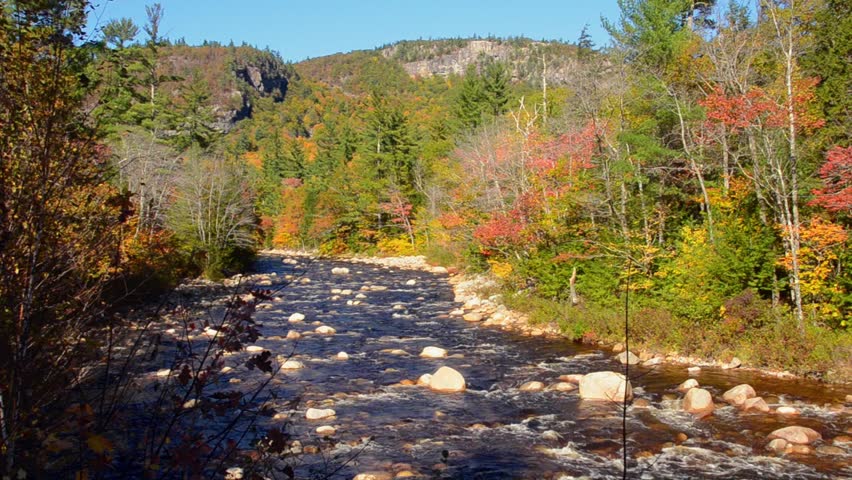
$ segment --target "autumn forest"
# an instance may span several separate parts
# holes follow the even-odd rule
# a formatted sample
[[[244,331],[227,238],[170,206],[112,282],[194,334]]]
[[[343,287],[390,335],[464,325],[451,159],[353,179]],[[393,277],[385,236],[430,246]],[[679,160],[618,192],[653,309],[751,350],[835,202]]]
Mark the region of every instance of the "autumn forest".
[[[119,416],[132,358],[152,355],[161,347],[146,334],[165,312],[160,301],[186,279],[215,282],[249,270],[260,250],[306,250],[327,257],[424,255],[428,264],[494,277],[506,305],[527,315],[532,324],[556,324],[564,337],[577,342],[625,342],[644,348],[748,364],[836,382],[852,374],[852,57],[852,3],[840,0],[764,0],[760,1],[618,0],[620,17],[603,19],[611,44],[582,32],[572,42],[487,37],[405,41],[366,50],[288,63],[275,51],[242,44],[189,45],[174,31],[166,38],[159,25],[168,12],[158,4],[149,5],[145,25],[123,17],[105,21],[98,32],[85,31],[90,4],[84,0],[0,1],[0,466],[3,476],[39,466],[77,478],[105,478],[122,457],[109,425]],[[236,447],[203,444],[167,416],[168,430],[139,433],[147,469],[165,457],[173,438],[182,438],[184,461],[146,470],[147,479],[220,468]],[[177,393],[162,394],[162,403],[183,405],[205,387],[206,369],[259,337],[252,304],[238,298],[228,305],[229,334],[193,369],[178,370]],[[75,451],[64,435],[70,414],[56,417],[69,395],[86,447]],[[242,408],[238,398],[211,397],[210,410]],[[264,436],[266,453],[281,447],[284,429]],[[250,359],[251,369],[272,369],[263,354]],[[254,292],[260,302],[275,294]]]

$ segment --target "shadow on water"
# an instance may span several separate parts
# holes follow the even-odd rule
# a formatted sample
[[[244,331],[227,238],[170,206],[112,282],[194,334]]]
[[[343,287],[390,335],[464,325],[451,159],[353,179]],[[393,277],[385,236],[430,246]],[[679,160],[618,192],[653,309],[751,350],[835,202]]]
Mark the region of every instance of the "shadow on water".
[[[338,431],[326,444],[344,460],[358,448],[358,456],[341,470],[336,478],[352,478],[357,472],[409,469],[425,478],[459,479],[498,478],[621,478],[621,417],[617,407],[580,401],[576,392],[519,392],[518,386],[533,379],[550,385],[562,374],[619,369],[610,354],[564,341],[527,338],[473,325],[447,314],[458,307],[444,275],[328,260],[309,261],[300,257],[298,265],[283,264],[280,257],[266,256],[257,261],[258,272],[278,274],[277,278],[301,274],[311,282],[291,284],[280,293],[281,301],[258,313],[265,337],[257,343],[278,355],[294,355],[306,368],[286,372],[274,393],[282,400],[299,394],[306,404],[334,408],[337,417],[326,422],[309,422],[297,411],[293,430],[311,444],[314,428],[329,423]],[[848,434],[851,424],[849,410],[837,411],[823,405],[844,399],[841,389],[802,380],[786,381],[747,372],[705,369],[695,378],[716,397],[735,384],[747,383],[776,403],[795,404],[803,413],[795,420],[770,414],[742,414],[727,405],[702,421],[677,410],[676,386],[689,377],[684,367],[667,365],[639,373],[633,384],[638,397],[651,401],[648,409],[630,408],[628,444],[634,478],[832,478],[852,476],[852,454],[847,443],[841,454],[774,457],[764,450],[767,433],[792,423],[814,427],[827,439]],[[464,375],[469,391],[457,394],[439,394],[422,387],[400,385],[447,364]],[[439,346],[449,351],[448,359],[425,359],[418,356],[425,346]],[[338,332],[330,337],[313,333],[317,323],[333,327]],[[304,335],[298,342],[283,340],[291,329]],[[288,323],[291,312],[305,314],[304,322]],[[304,455],[305,469],[320,461],[318,456]],[[348,275],[332,275],[333,267],[348,267]],[[342,350],[351,356],[345,362],[333,359]]]

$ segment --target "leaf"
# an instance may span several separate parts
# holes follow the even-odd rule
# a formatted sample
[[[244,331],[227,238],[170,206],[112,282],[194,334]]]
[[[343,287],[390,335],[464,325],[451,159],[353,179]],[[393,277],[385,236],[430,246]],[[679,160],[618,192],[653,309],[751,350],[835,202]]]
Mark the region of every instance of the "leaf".
[[[113,450],[114,446],[110,440],[103,436],[95,434],[88,436],[87,440],[87,444],[92,451],[98,454],[102,454]]]

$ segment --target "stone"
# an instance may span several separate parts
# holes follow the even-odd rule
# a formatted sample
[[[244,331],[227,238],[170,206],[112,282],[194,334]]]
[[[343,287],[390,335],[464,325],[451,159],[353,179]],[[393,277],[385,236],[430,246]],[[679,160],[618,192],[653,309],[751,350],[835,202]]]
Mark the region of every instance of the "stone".
[[[396,474],[394,478],[410,478],[415,477],[418,475],[413,472],[409,470],[402,470]]]
[[[427,358],[445,358],[447,355],[447,351],[443,348],[431,346],[426,346],[420,354],[420,357]]]
[[[811,453],[811,449],[809,446],[805,445],[794,444],[790,446],[790,453],[799,454],[809,454]]]
[[[225,374],[229,373],[234,370],[233,369],[233,368],[229,366],[224,366],[220,371],[220,373]]]
[[[639,398],[634,400],[632,404],[634,408],[649,408],[651,405],[649,400],[644,398]]]
[[[538,392],[544,390],[544,383],[537,381],[531,381],[523,384],[519,387],[519,391],[526,392]]]
[[[338,360],[344,361],[349,359],[349,355],[345,352],[341,351],[334,357]]]
[[[446,274],[448,273],[448,269],[444,267],[440,266],[436,266],[431,268],[431,272],[437,274]]]
[[[743,411],[756,411],[764,413],[768,413],[770,409],[768,405],[762,397],[753,397],[748,399],[743,403],[741,407]]]
[[[405,282],[406,287],[407,286],[412,286],[416,285],[417,281],[413,279],[411,279]]]
[[[393,478],[391,474],[386,472],[368,472],[362,473],[356,475],[352,480],[390,480]]]
[[[783,415],[799,415],[800,411],[797,409],[793,407],[787,406],[781,406],[776,409],[776,413]]]
[[[227,469],[226,468],[224,479],[227,480],[242,480],[244,477],[244,472],[242,468],[238,467],[232,467]]]
[[[648,366],[648,367],[662,364],[665,360],[661,357],[654,357],[652,358],[647,360],[643,362],[642,363],[643,366]]]
[[[852,394],[849,394],[845,396],[845,403],[852,403]]]
[[[722,364],[722,369],[732,369],[739,368],[742,364],[741,360],[739,358],[735,357],[731,360],[731,361],[723,365]]]
[[[198,399],[190,399],[183,404],[183,408],[186,409],[191,409],[195,407],[198,403]]]
[[[432,375],[430,374],[422,374],[418,379],[416,383],[418,385],[425,386],[429,386],[431,382]]]
[[[464,377],[457,371],[449,367],[444,366],[440,368],[432,375],[428,385],[430,389],[440,392],[450,393],[461,392],[466,389],[466,383]]]
[[[297,323],[301,322],[305,320],[305,315],[301,313],[294,313],[289,316],[288,321],[290,323]]]
[[[587,400],[602,400],[619,402],[632,400],[632,388],[630,383],[622,374],[609,371],[601,371],[587,374],[583,376],[579,383],[579,393],[581,398]]]
[[[577,385],[569,382],[557,382],[547,387],[547,390],[552,391],[569,392],[577,389]]]
[[[317,420],[329,418],[335,416],[336,412],[332,409],[324,409],[308,408],[305,414],[305,418],[309,420]]]
[[[845,450],[839,447],[830,445],[821,445],[815,449],[816,453],[824,455],[843,455],[845,452]]]
[[[168,377],[171,373],[171,369],[161,369],[156,372],[156,376],[159,377]]]
[[[574,384],[579,385],[582,380],[584,376],[583,374],[567,374],[559,376],[559,380]]]
[[[335,329],[329,326],[320,326],[315,329],[315,332],[319,334],[326,335],[332,335],[336,333]]]
[[[297,340],[301,338],[302,336],[300,333],[294,330],[290,330],[285,338],[289,340]]]
[[[245,350],[250,353],[258,353],[264,351],[264,348],[260,346],[253,345],[245,347]]]
[[[786,451],[787,446],[789,445],[787,441],[780,438],[771,440],[766,447],[767,449],[778,453],[782,453]]]
[[[335,275],[344,275],[349,274],[350,270],[348,268],[344,267],[334,267],[336,268],[332,268],[331,273]]]
[[[620,363],[624,364],[635,365],[640,363],[640,358],[635,355],[631,352],[622,352],[615,357]]]
[[[466,321],[471,322],[478,322],[482,321],[484,317],[482,313],[476,312],[471,312],[463,315],[463,319]]]
[[[723,394],[724,401],[735,406],[741,406],[747,399],[756,397],[756,392],[749,384],[741,384],[730,389]]]
[[[620,353],[624,351],[625,350],[625,346],[621,343],[615,343],[617,344],[613,345],[612,350],[613,353]]]
[[[299,361],[290,359],[284,362],[281,366],[282,369],[287,370],[295,370],[300,369],[304,367],[303,363]]]
[[[691,389],[699,387],[699,384],[697,380],[693,379],[687,379],[687,380],[680,384],[677,388],[678,391],[682,392],[686,392]]]
[[[792,444],[806,445],[822,439],[822,437],[820,433],[810,428],[798,426],[789,426],[773,431],[767,438],[771,440],[776,439],[782,439]]]
[[[337,432],[335,428],[331,426],[325,425],[326,426],[321,426],[316,428],[316,433],[324,436],[333,435]]]
[[[688,367],[687,370],[690,375],[694,375],[700,373],[701,369],[700,367],[696,366],[690,366],[692,367]]]
[[[709,391],[701,388],[691,388],[686,394],[683,400],[682,407],[685,412],[701,415],[706,415],[712,413],[715,408],[712,397]]]
[[[682,432],[680,432],[676,435],[675,440],[678,443],[682,443],[688,440],[688,436],[684,433]]]

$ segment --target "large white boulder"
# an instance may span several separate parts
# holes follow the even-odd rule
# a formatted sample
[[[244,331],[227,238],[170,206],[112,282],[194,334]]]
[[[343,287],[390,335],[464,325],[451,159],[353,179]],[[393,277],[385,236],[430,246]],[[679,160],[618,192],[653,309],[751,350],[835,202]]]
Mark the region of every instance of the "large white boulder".
[[[603,371],[601,372],[595,372],[584,375],[579,384],[579,394],[581,399],[592,400],[600,400],[620,402],[625,400],[630,401],[633,397],[631,384],[622,374],[609,371]]]
[[[713,412],[715,407],[712,397],[709,391],[699,388],[691,388],[686,394],[683,400],[683,410],[690,413],[701,415],[707,415]]]
[[[428,346],[424,348],[420,354],[421,357],[428,358],[443,358],[447,357],[447,351],[443,348],[431,346]]]
[[[466,383],[464,377],[457,371],[449,367],[443,366],[436,371],[431,377],[428,384],[429,388],[435,391],[447,393],[461,392],[466,389]]]

